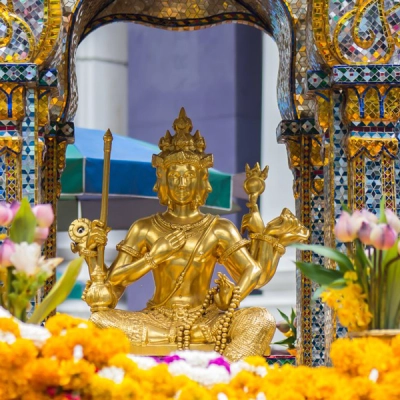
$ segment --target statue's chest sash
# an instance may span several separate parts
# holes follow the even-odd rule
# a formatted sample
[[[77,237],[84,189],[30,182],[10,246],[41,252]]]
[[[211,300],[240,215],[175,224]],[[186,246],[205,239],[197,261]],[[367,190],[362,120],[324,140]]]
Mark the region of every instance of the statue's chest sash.
[[[186,241],[183,247],[174,253],[167,259],[167,263],[185,266],[188,260],[192,258],[192,264],[197,264],[200,266],[208,261],[212,262],[213,255],[215,251],[217,243],[216,238],[212,231],[205,232],[208,228],[213,217],[211,215],[207,215],[201,220],[191,225],[184,225],[180,226],[166,223],[159,213],[153,217],[153,224],[155,228],[156,237],[154,238],[154,242],[159,238],[167,235],[177,230],[182,230],[185,234]]]

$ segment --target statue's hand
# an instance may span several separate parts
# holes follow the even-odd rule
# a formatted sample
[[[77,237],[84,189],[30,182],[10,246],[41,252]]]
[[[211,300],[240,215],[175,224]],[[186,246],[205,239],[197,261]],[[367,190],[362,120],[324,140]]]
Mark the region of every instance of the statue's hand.
[[[242,219],[241,231],[242,235],[247,229],[249,233],[261,233],[264,229],[264,223],[259,212],[258,208],[257,204],[253,205],[251,211],[247,214],[244,215]]]
[[[177,230],[165,236],[160,238],[155,242],[150,251],[150,256],[152,256],[155,262],[159,264],[166,260],[171,255],[177,251],[182,248],[186,241],[185,234],[183,231]]]
[[[217,307],[221,310],[225,311],[228,309],[232,299],[233,293],[234,287],[235,289],[235,284],[228,279],[227,276],[221,273],[218,273],[218,279],[215,280],[215,282],[218,286],[218,292],[214,296],[214,300]]]
[[[102,221],[98,220],[94,220],[91,225],[91,229],[87,240],[87,245],[86,245],[89,250],[97,250],[99,246],[100,247],[102,246],[106,246],[107,242],[107,233],[109,232],[109,228],[104,229],[104,224]]]

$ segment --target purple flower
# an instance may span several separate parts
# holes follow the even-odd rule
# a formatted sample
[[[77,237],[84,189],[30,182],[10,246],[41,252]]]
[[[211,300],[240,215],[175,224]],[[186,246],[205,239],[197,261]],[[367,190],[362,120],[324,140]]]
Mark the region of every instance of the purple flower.
[[[212,365],[216,365],[224,367],[229,373],[231,372],[230,365],[228,361],[222,357],[219,357],[215,359],[209,361],[208,366]]]
[[[171,356],[166,356],[163,358],[163,362],[167,364],[169,364],[175,361],[182,360],[184,359],[182,358],[178,355],[169,355]]]

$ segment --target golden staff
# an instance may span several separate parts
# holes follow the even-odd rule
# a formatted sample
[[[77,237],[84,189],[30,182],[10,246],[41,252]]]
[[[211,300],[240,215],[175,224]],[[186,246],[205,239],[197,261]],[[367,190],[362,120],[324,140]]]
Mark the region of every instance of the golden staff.
[[[110,162],[112,145],[113,137],[109,128],[103,136],[104,146],[104,158],[103,171],[102,192],[101,207],[100,220],[102,224],[104,230],[107,231],[108,207],[109,190],[110,168]],[[97,265],[102,266],[104,271],[104,258],[105,246],[103,245],[98,248]]]

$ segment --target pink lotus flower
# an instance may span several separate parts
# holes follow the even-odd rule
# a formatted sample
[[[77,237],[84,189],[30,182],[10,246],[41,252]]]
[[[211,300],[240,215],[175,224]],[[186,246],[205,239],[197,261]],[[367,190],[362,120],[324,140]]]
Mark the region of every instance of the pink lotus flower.
[[[42,228],[49,228],[53,222],[54,220],[54,214],[52,206],[49,204],[40,204],[40,205],[33,206],[32,211],[35,216],[37,220],[38,226]]]
[[[360,228],[362,221],[358,221],[357,219],[353,219],[349,213],[344,211],[340,216],[336,223],[334,231],[336,238],[340,241],[345,243],[353,241],[357,237],[358,229]]]
[[[3,243],[0,247],[0,266],[4,268],[12,266],[13,264],[10,259],[12,255],[15,251],[15,246],[13,242],[9,239],[5,239]]]
[[[371,237],[371,232],[374,226],[376,226],[374,223],[374,225],[367,222],[362,222],[361,226],[358,233],[358,236],[361,242],[366,245],[370,245],[372,244]]]
[[[375,224],[378,223],[378,217],[374,214],[365,209],[361,209],[363,210],[356,210],[352,215],[352,219],[355,220],[361,220],[366,222]]]
[[[14,218],[19,209],[21,204],[19,203],[21,202],[15,201],[11,203],[9,207],[13,214],[13,218]]]
[[[47,227],[37,227],[35,228],[34,241],[40,244],[41,245],[44,243],[47,238],[49,234],[49,228]]]
[[[8,226],[12,221],[14,217],[14,215],[11,209],[10,210],[10,205],[4,202],[1,202],[0,205],[0,225],[3,226]]]
[[[392,247],[396,241],[397,237],[397,233],[392,227],[387,224],[378,224],[372,228],[370,235],[370,241],[372,246],[379,250],[386,250]]]
[[[387,224],[393,228],[396,232],[396,233],[400,233],[400,220],[396,214],[391,210],[390,209],[386,209],[385,211],[386,221],[387,219]]]

